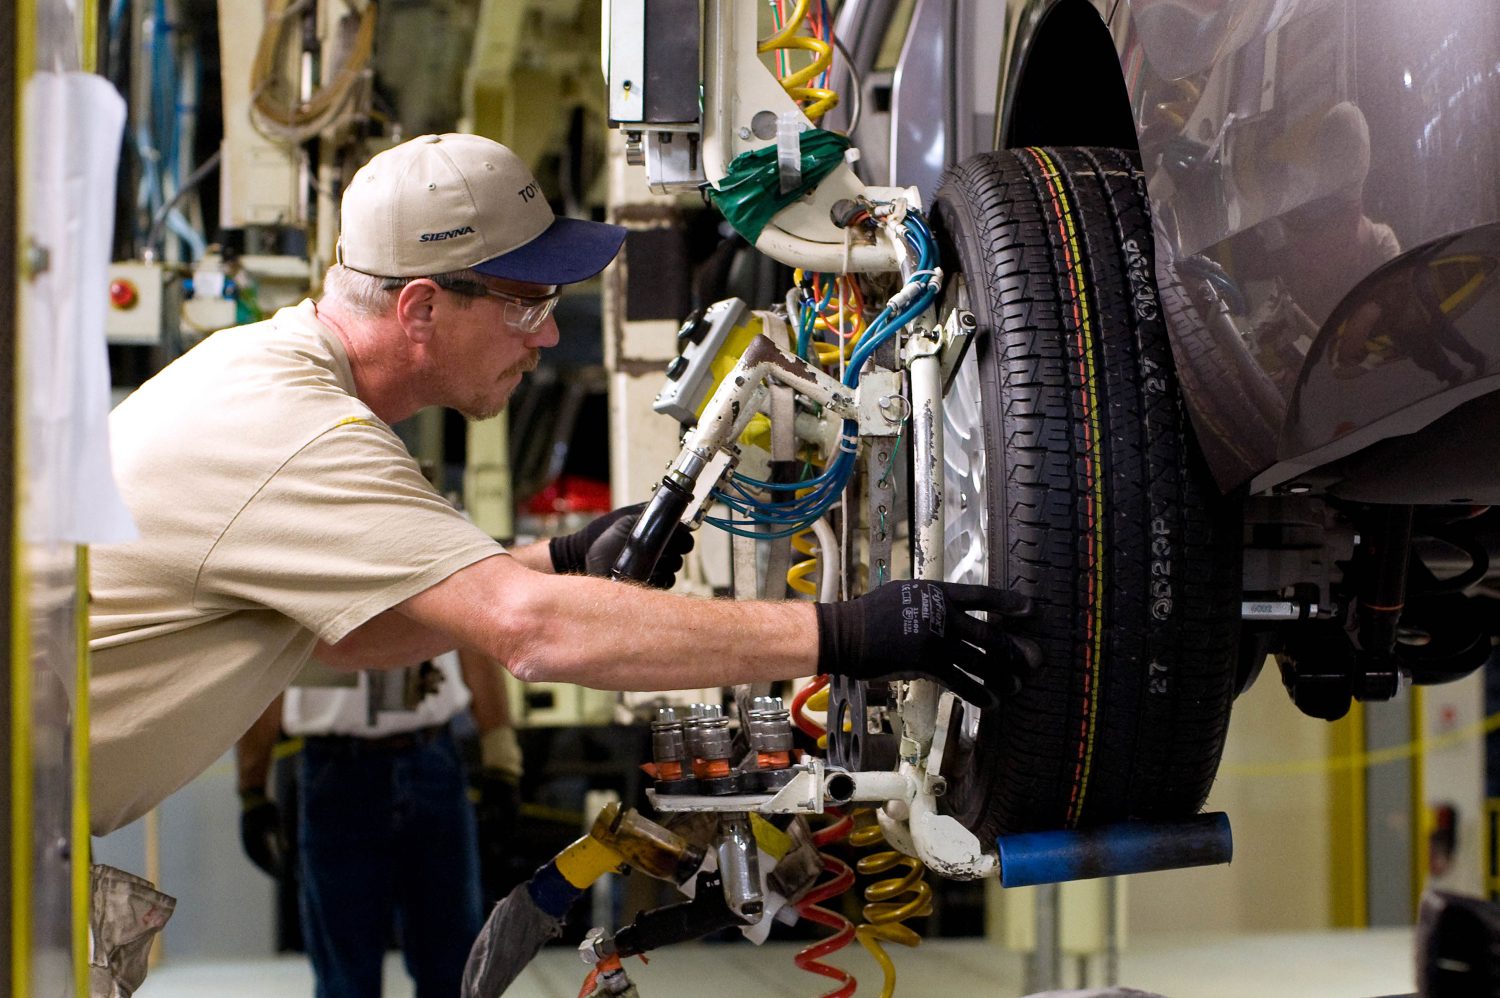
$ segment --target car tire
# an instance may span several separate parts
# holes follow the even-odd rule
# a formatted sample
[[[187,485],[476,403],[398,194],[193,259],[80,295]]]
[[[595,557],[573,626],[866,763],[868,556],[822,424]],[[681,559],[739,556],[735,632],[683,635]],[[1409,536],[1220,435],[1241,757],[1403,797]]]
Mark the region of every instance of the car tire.
[[[965,465],[945,486],[949,525],[947,576],[1018,590],[1034,599],[1034,614],[1017,627],[1041,646],[1045,665],[999,707],[981,712],[965,705],[948,732],[941,808],[979,835],[1092,826],[1132,818],[1166,820],[1190,816],[1201,808],[1218,769],[1234,695],[1239,607],[1240,504],[1219,494],[1191,436],[1152,274],[1152,230],[1144,182],[1133,154],[1115,149],[1002,150],[973,157],[945,173],[931,213],[948,277],[943,308],[962,299],[977,321],[977,332],[947,400],[949,461]]]

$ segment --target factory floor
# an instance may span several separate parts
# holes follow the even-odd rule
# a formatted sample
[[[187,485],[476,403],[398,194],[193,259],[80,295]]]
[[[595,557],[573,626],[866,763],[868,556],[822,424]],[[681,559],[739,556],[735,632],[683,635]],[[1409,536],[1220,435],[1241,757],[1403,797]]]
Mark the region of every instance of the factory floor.
[[[1120,961],[1119,984],[1176,998],[1367,998],[1410,994],[1414,991],[1411,929],[1199,937],[1186,944],[1167,938],[1136,937]],[[772,943],[759,948],[746,944],[694,944],[659,953],[645,966],[635,959],[626,966],[643,998],[762,998],[821,994],[830,982],[794,968],[795,944]],[[1022,959],[980,939],[932,940],[915,950],[897,950],[898,995],[929,996],[941,993],[1014,998],[1025,993]],[[165,963],[152,971],[137,998],[298,998],[312,995],[311,975],[304,958],[285,957],[228,963]],[[507,998],[575,998],[586,972],[571,949],[548,948],[506,993]],[[877,993],[881,976],[872,959],[856,946],[834,959],[861,979],[860,994]],[[387,957],[385,998],[410,998],[413,990],[396,954]]]

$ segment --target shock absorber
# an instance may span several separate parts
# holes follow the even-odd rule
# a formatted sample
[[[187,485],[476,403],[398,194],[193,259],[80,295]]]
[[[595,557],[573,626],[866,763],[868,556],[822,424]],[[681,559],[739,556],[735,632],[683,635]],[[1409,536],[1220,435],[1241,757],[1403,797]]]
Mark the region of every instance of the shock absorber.
[[[887,849],[862,856],[855,865],[861,876],[875,876],[901,866],[906,866],[906,874],[871,883],[863,892],[867,902],[862,912],[865,921],[856,928],[856,937],[880,965],[884,976],[881,998],[892,998],[896,981],[896,966],[882,943],[892,942],[912,948],[920,944],[921,936],[904,922],[910,919],[928,917],[932,911],[932,889],[925,879],[925,865],[919,860]],[[848,839],[857,848],[872,848],[886,843],[873,810],[864,808],[854,813],[854,828]]]

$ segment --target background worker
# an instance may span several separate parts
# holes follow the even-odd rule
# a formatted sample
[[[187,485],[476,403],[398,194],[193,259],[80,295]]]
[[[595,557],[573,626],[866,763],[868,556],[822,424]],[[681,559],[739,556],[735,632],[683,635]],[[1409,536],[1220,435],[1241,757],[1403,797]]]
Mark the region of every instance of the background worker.
[[[616,526],[507,551],[471,524],[428,484],[391,425],[427,406],[447,405],[474,419],[495,415],[559,333],[550,315],[561,285],[591,277],[619,252],[622,228],[554,216],[528,169],[509,149],[481,137],[422,136],[377,155],[352,178],[343,198],[339,262],[326,275],[323,298],[282,310],[265,322],[213,334],[132,394],[111,415],[112,458],[120,489],[138,524],[140,540],[96,548],[91,586],[92,829],[102,835],[135,819],[205,769],[242,735],[312,657],[337,669],[404,667],[457,647],[485,653],[522,680],[572,682],[606,690],[663,690],[767,681],[827,672],[861,678],[929,675],[979,705],[1012,688],[1026,649],[1008,637],[1006,616],[1028,609],[1021,596],[985,587],[903,582],[839,604],[700,600],[579,574],[607,563],[595,546],[624,539]]]
[[[446,653],[411,670],[360,673],[355,687],[293,687],[275,701],[237,745],[242,841],[251,860],[275,878],[286,874],[281,857],[294,857],[301,929],[320,998],[380,995],[384,956],[392,927],[418,994],[456,994],[471,941],[481,925],[480,868],[474,809],[467,794],[468,781],[452,722],[469,709],[479,732],[484,768],[514,785],[521,776],[520,749],[507,716],[499,664],[474,654]],[[284,848],[282,814],[266,792],[273,747],[281,732],[299,738],[294,850]]]

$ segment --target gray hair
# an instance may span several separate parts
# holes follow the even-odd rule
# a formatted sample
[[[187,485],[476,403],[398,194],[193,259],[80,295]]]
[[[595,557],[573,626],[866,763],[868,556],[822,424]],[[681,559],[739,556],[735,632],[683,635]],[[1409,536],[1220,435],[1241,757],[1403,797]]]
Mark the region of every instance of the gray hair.
[[[442,288],[458,293],[462,299],[459,307],[469,307],[468,299],[482,295],[485,287],[481,275],[476,271],[468,269],[437,274],[406,277],[383,277],[366,274],[336,263],[328,268],[323,281],[323,298],[334,300],[355,314],[366,317],[376,317],[389,314],[394,307],[400,289],[413,280],[424,278],[432,281]]]

